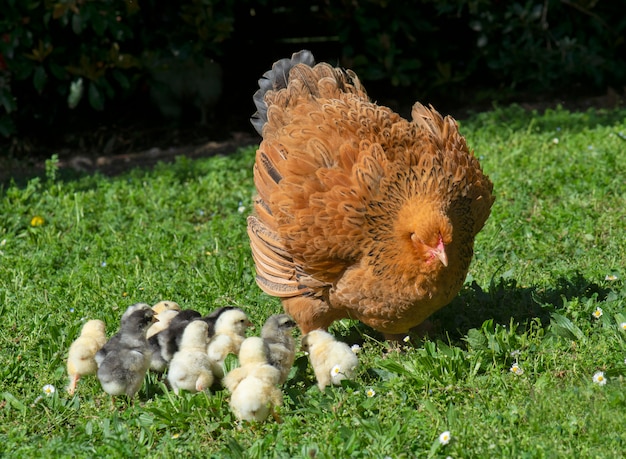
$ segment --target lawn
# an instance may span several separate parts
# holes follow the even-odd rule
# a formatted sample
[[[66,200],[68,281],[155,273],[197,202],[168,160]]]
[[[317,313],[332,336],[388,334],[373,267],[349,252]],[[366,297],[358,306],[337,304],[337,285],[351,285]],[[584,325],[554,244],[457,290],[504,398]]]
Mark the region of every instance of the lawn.
[[[100,175],[67,177],[51,158],[45,176],[20,185],[6,184],[0,191],[0,457],[315,457],[319,458],[506,457],[617,457],[626,447],[626,268],[626,110],[572,113],[557,108],[539,115],[514,106],[474,115],[459,124],[493,182],[497,199],[490,217],[476,241],[476,252],[465,286],[453,303],[434,315],[428,338],[413,336],[401,352],[392,352],[376,333],[353,321],[336,322],[330,330],[347,343],[360,345],[360,368],[354,381],[320,393],[305,356],[300,352],[283,390],[282,424],[272,420],[256,425],[239,425],[229,410],[226,391],[175,396],[157,377],[149,373],[133,407],[119,399],[114,410],[95,377],[82,378],[74,398],[66,393],[65,355],[86,319],[104,319],[109,337],[118,330],[120,314],[131,304],[169,299],[204,313],[228,304],[243,308],[257,327],[250,334],[258,334],[265,317],[282,309],[278,300],[263,294],[256,285],[246,231],[246,217],[251,212],[253,148],[195,161],[183,157],[150,170],[135,169],[111,179]],[[447,431],[451,440],[445,445],[438,438]],[[54,385],[56,392],[45,394],[45,385]]]

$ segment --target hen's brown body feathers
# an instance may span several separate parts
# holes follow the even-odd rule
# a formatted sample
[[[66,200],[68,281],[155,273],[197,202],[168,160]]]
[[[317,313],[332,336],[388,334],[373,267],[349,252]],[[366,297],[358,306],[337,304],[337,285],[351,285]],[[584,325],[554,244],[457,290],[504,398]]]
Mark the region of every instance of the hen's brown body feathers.
[[[326,328],[335,320],[347,317],[356,319],[386,334],[404,333],[450,302],[461,288],[472,258],[474,238],[486,222],[493,200],[491,183],[459,133],[456,121],[416,102],[409,122],[389,109],[371,102],[355,74],[323,63],[313,66],[313,57],[306,50],[279,62],[259,81],[261,88],[254,96],[258,111],[251,121],[264,138],[257,152],[254,174],[258,195],[255,204],[256,215],[248,218],[248,227],[259,286],[267,293],[281,298],[286,312],[292,316],[304,334],[316,328]]]

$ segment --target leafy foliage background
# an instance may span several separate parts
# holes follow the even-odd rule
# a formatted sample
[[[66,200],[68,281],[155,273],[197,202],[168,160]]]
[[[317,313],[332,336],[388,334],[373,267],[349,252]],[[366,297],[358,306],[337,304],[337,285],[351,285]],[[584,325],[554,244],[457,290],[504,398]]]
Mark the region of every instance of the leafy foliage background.
[[[520,94],[564,94],[599,91],[612,87],[621,90],[626,82],[626,21],[624,1],[602,2],[595,0],[557,0],[504,2],[499,0],[321,0],[303,3],[280,0],[183,0],[179,2],[162,2],[155,0],[4,0],[0,31],[0,138],[23,137],[34,132],[57,134],[73,126],[115,122],[125,114],[158,109],[149,98],[151,66],[160,59],[214,61],[223,68],[224,90],[216,111],[236,110],[247,118],[251,109],[249,100],[258,78],[272,61],[305,47],[313,50],[319,60],[327,60],[356,70],[374,96],[437,102],[451,100],[466,103],[507,99]]]

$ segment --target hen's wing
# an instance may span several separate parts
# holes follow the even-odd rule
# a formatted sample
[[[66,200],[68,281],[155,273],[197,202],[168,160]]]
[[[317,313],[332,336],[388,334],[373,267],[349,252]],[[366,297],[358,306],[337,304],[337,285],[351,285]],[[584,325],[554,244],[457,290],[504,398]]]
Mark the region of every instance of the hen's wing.
[[[381,179],[387,159],[379,144],[364,140],[370,131],[375,137],[389,136],[392,124],[400,118],[388,109],[371,104],[355,73],[322,64],[311,67],[304,64],[296,64],[289,72],[289,84],[285,89],[283,81],[264,95],[267,120],[262,129],[264,139],[257,152],[254,176],[258,192],[255,208],[258,217],[249,217],[248,226],[260,286],[267,292],[278,297],[296,296],[312,289],[319,289],[335,281],[347,267],[360,257],[365,239],[367,192],[375,192],[376,183]],[[280,71],[286,71],[284,62]]]

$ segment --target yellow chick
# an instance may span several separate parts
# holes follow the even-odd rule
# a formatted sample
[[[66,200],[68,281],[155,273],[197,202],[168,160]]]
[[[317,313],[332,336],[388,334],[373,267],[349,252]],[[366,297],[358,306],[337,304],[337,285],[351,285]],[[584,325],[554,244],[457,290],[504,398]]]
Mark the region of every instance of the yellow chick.
[[[208,325],[205,321],[199,320],[194,320],[188,324],[183,333],[180,345],[178,350],[174,355],[169,365],[168,378],[170,385],[177,395],[181,389],[194,393],[202,391],[209,388],[213,383],[213,375],[211,362],[206,352],[208,337]]]
[[[125,394],[131,398],[135,396],[142,384],[146,373],[150,365],[151,352],[146,337],[147,329],[154,319],[154,311],[148,307],[134,312],[122,320],[120,330],[105,346],[107,351],[97,371],[97,375],[104,391],[114,396]]]
[[[269,363],[280,370],[281,374],[279,384],[283,384],[286,380],[293,365],[295,357],[295,341],[292,335],[292,331],[296,324],[294,320],[287,314],[276,314],[269,317],[264,324],[261,331],[261,336],[267,345],[269,350],[268,357]]]
[[[302,349],[307,352],[317,380],[319,389],[323,391],[328,384],[341,385],[341,380],[354,378],[358,364],[358,357],[347,344],[336,340],[334,336],[323,330],[319,329],[310,332],[302,338]]]
[[[231,393],[229,404],[234,415],[240,420],[261,422],[265,420],[271,412],[275,420],[280,421],[274,408],[282,405],[282,393],[277,385],[281,377],[281,371],[269,364],[267,344],[259,337],[249,337],[243,341],[239,354],[240,367],[234,369],[225,376],[223,381],[224,385]]]
[[[252,325],[247,316],[240,308],[233,308],[224,311],[220,314],[215,323],[214,329],[215,333],[209,342],[207,349],[207,353],[213,364],[213,373],[218,380],[224,378],[224,369],[223,364],[228,354],[238,354],[242,343],[245,338],[246,329]]]
[[[106,342],[105,323],[100,320],[89,320],[82,327],[80,336],[72,343],[68,351],[67,370],[70,380],[67,390],[71,396],[74,394],[78,382],[81,376],[85,375],[96,374],[97,368],[97,364],[95,360],[95,354],[103,347]]]
[[[174,309],[168,309],[170,310],[165,310],[157,314],[158,322],[153,323],[147,330],[147,339],[154,335],[169,327],[172,320],[175,316],[179,314],[179,311]]]
[[[181,309],[179,305],[176,302],[164,300],[165,301],[160,301],[154,305],[152,307],[153,311],[158,315],[164,312],[165,311],[171,310],[180,311]]]

